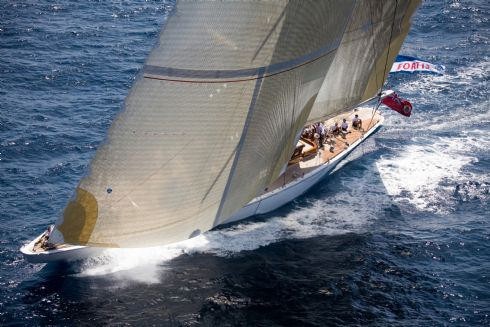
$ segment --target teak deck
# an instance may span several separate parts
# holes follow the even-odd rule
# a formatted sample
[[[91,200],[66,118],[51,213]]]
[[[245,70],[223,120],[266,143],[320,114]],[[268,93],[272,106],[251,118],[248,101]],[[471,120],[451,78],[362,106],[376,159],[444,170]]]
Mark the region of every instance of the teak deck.
[[[331,137],[324,141],[324,146],[316,154],[308,156],[296,163],[289,165],[284,173],[263,192],[265,193],[270,192],[287,184],[328,162],[347,149],[352,144],[362,138],[367,131],[375,126],[380,120],[380,115],[377,113],[373,115],[369,110],[362,110],[347,114],[342,114],[334,117],[324,122],[327,129],[334,125],[335,122],[342,123],[343,118],[346,118],[349,125],[348,133],[344,137],[340,135],[335,137]],[[362,120],[362,129],[358,130],[352,128],[352,120],[357,113]],[[333,145],[333,151],[329,150]]]

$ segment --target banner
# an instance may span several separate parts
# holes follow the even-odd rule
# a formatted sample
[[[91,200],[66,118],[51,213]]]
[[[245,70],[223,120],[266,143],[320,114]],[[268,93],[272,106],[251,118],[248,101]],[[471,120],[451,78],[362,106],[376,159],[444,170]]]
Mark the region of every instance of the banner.
[[[435,65],[417,58],[408,56],[398,55],[389,73],[403,72],[407,72],[411,73],[418,72],[423,72],[442,75],[445,70],[445,66],[441,65]]]

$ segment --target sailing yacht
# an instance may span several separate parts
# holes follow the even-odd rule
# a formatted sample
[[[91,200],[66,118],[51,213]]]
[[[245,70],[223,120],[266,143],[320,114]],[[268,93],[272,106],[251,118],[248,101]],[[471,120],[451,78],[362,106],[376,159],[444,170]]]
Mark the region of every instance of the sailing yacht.
[[[56,224],[20,250],[29,262],[72,260],[93,255],[105,248],[158,246],[182,241],[194,237],[219,225],[273,210],[302,194],[326,175],[357,146],[378,129],[383,121],[377,110],[356,107],[374,98],[379,107],[379,93],[410,26],[410,19],[420,0],[321,0],[244,1],[178,1],[130,92],[121,111],[110,127],[106,139],[96,152],[88,173],[81,181]],[[341,135],[330,135],[325,144],[318,144],[318,140],[302,137],[304,126],[321,121],[328,126],[344,119],[352,121],[354,113],[361,117],[364,127]]]

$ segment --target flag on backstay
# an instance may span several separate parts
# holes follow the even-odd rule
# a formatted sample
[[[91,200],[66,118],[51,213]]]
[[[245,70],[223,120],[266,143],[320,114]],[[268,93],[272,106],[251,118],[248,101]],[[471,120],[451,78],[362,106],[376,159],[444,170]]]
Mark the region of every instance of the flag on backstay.
[[[398,55],[389,73],[406,72],[410,73],[421,72],[442,75],[445,70],[445,66],[441,65],[433,64],[429,62],[422,60],[418,58],[408,56]]]

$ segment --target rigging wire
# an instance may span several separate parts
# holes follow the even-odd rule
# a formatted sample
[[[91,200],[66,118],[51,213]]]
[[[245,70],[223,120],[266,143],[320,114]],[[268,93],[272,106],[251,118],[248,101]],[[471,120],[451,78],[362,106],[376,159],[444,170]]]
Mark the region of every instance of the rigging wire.
[[[383,80],[386,75],[386,72],[389,59],[389,55],[392,41],[394,27],[396,15],[398,4],[398,0],[396,0],[395,5],[391,27],[390,36],[387,51],[383,74]],[[379,108],[381,104],[381,95],[383,91],[384,86],[384,82],[382,82],[379,92],[377,95],[377,102],[375,106],[373,108],[372,116],[369,124],[367,130],[370,128],[374,117]],[[373,30],[374,28],[373,21],[371,25],[371,30],[373,36]],[[376,79],[376,86],[377,84],[377,71],[375,67]],[[371,3],[370,6],[371,16],[372,18],[372,10]],[[374,36],[373,39],[373,43],[372,41],[373,47],[373,53],[374,51]]]
[[[370,0],[369,3],[370,12],[371,26],[371,33],[373,57],[375,66],[375,77],[376,85],[378,88],[378,75],[375,58],[376,58],[376,51],[374,41],[374,22],[372,4]]]

